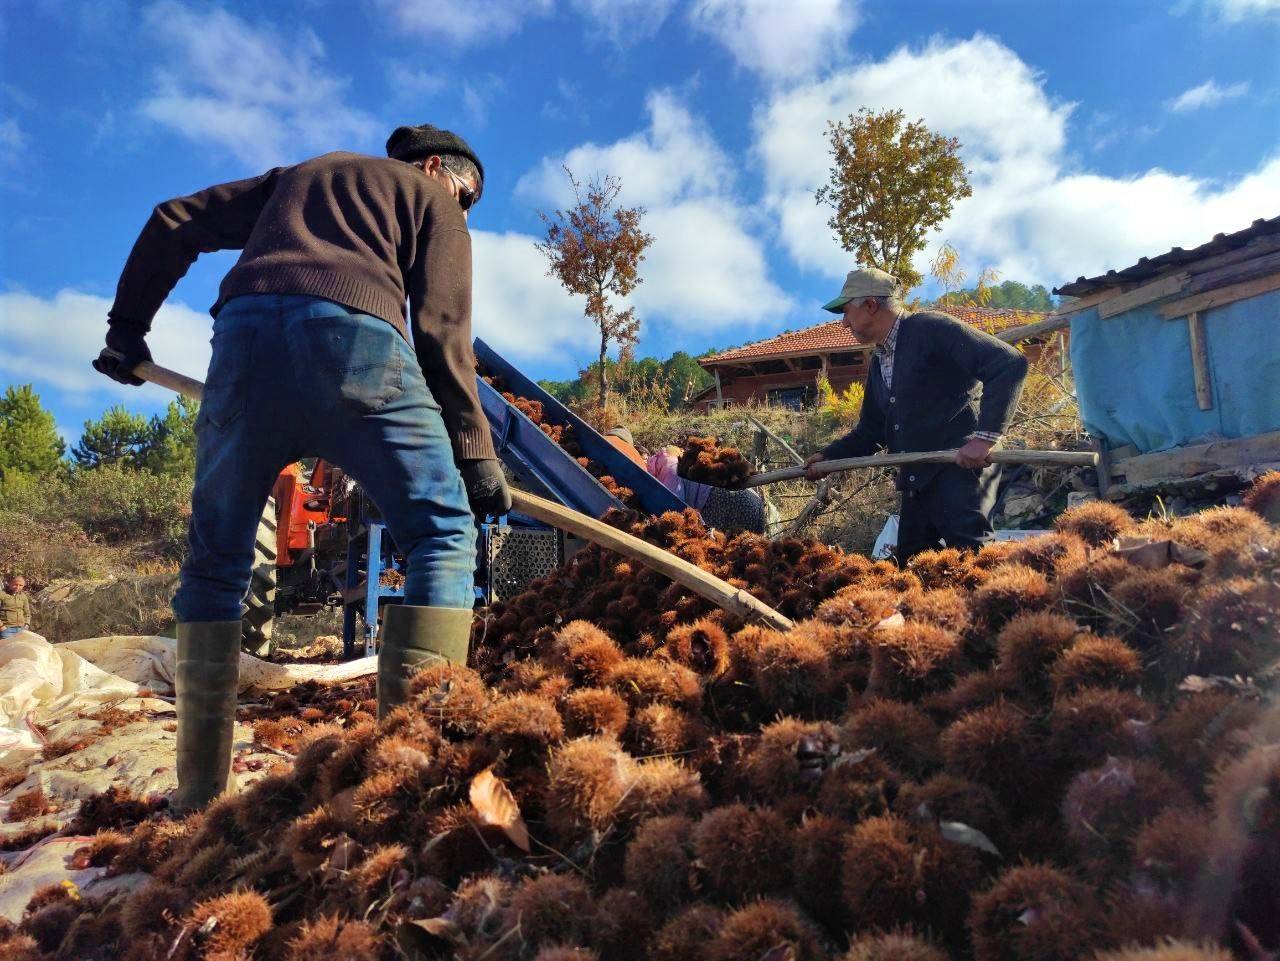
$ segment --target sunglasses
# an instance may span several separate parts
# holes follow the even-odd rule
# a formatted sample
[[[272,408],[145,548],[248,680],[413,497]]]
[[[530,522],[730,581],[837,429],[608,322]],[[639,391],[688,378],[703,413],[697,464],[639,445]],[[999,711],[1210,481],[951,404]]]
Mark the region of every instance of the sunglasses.
[[[476,191],[469,187],[463,179],[451,170],[442,166],[440,169],[444,170],[454,181],[458,187],[458,201],[461,208],[464,212],[469,211],[476,201],[477,195]]]

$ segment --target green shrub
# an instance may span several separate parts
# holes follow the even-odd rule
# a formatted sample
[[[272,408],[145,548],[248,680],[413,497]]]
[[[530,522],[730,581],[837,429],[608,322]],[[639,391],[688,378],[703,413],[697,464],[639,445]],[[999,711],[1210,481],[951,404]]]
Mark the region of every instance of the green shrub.
[[[146,471],[112,466],[104,466],[93,469],[77,471],[71,475],[60,514],[75,521],[91,536],[109,543],[155,538],[178,550],[184,541],[190,509],[192,483],[189,479],[159,476]]]

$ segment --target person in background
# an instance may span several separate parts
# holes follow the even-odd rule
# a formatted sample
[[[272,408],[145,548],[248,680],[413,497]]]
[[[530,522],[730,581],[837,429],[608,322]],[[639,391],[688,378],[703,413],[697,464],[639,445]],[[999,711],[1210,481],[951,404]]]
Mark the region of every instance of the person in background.
[[[613,446],[620,451],[634,463],[642,469],[646,467],[646,461],[635,445],[634,439],[629,429],[624,426],[618,425],[606,432],[603,437]]]
[[[5,580],[4,590],[0,594],[0,622],[3,626],[0,630],[0,638],[8,638],[18,633],[31,629],[32,615],[30,597],[26,592],[26,580],[22,575],[10,574]]]

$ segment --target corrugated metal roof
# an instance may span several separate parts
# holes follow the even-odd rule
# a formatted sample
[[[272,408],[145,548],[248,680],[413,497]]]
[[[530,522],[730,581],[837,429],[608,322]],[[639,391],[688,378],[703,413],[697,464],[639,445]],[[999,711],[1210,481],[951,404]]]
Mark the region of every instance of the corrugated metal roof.
[[[1135,265],[1119,270],[1112,270],[1092,278],[1081,277],[1054,290],[1057,295],[1079,297],[1122,285],[1132,285],[1147,281],[1190,263],[1242,247],[1259,238],[1280,233],[1280,216],[1255,220],[1249,227],[1231,234],[1218,234],[1209,242],[1189,250],[1174,246],[1169,252],[1152,257],[1143,257]]]
[[[765,360],[775,357],[869,349],[869,345],[861,344],[839,321],[829,322],[790,332],[699,359],[704,367],[736,362]],[[1037,320],[1046,315],[1041,313],[1005,308],[963,307],[956,306],[939,308],[955,317],[990,333]]]

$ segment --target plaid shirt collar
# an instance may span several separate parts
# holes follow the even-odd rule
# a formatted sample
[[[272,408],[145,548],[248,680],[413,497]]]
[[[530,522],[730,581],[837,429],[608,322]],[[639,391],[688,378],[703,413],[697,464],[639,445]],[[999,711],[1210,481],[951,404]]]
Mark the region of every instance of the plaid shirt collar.
[[[892,388],[895,349],[903,314],[900,313],[883,342],[874,348],[873,354],[878,360],[886,388]]]

